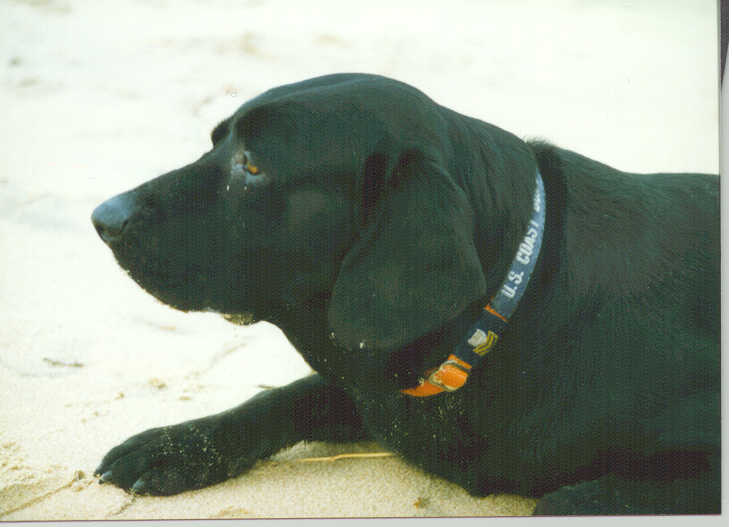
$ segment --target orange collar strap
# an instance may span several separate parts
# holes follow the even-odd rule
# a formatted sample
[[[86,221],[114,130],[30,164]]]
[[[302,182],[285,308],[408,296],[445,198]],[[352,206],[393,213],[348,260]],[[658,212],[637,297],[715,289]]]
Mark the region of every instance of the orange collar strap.
[[[414,388],[400,390],[404,394],[416,397],[424,397],[438,394],[444,391],[453,391],[462,387],[465,383],[472,366],[461,360],[453,354],[450,354],[447,360],[441,364],[438,368],[428,372],[427,378],[421,378],[418,386]]]
[[[430,370],[420,379],[417,387],[400,390],[404,394],[415,397],[425,397],[435,395],[447,391],[452,392],[462,387],[466,382],[471,369],[493,348],[507,323],[507,319],[488,304],[483,310],[481,319],[471,328],[468,339],[460,343],[452,354],[438,368]]]

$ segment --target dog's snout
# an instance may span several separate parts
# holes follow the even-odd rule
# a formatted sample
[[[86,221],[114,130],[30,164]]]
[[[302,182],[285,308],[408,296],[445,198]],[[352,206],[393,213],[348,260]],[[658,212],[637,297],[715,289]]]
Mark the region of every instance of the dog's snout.
[[[91,219],[94,226],[100,236],[105,243],[110,243],[120,238],[128,224],[133,213],[134,207],[134,202],[129,194],[121,194],[110,199],[104,202],[93,211]]]

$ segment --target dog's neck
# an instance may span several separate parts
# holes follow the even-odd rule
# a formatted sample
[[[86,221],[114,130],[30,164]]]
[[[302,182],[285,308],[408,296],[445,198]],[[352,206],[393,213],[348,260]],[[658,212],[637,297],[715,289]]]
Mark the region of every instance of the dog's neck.
[[[337,381],[346,382],[354,373],[361,384],[371,378],[385,380],[401,385],[398,389],[410,386],[418,379],[419,375],[415,376],[414,364],[403,350],[378,355],[384,360],[362,360],[364,353],[343,353],[329,337],[327,310],[330,293],[324,292],[299,305],[284,304],[264,318],[279,327],[312,368],[320,373]],[[537,171],[535,179],[534,206],[527,219],[527,227],[521,241],[510,244],[515,253],[514,258],[501,256],[503,282],[494,281],[493,290],[495,294],[487,308],[479,308],[481,322],[486,316],[492,325],[490,330],[498,336],[504,324],[501,318],[510,319],[526,289],[531,273],[527,267],[526,256],[530,256],[530,266],[533,271],[542,244],[545,215],[545,201],[543,181]],[[448,361],[453,359],[454,351],[461,347],[465,348],[465,354],[473,363],[466,361],[457,365],[469,371],[467,364],[472,368],[476,363],[470,355],[478,356],[477,348],[487,356],[488,348],[481,348],[492,338],[484,327],[472,327],[467,319],[464,326],[472,328],[468,336],[454,335],[454,339],[441,331],[431,339],[426,337],[425,342],[413,343],[406,347],[422,355],[416,348],[424,350],[423,346],[433,347],[429,343],[436,339],[441,342],[429,355],[435,356],[434,351],[447,345],[444,357],[453,349],[453,353]],[[465,343],[471,340],[478,328],[487,336],[474,346]],[[515,283],[519,273],[523,273],[520,284]],[[447,342],[459,342],[455,348]],[[499,316],[492,314],[490,310],[497,312]],[[439,356],[433,364],[439,364]],[[443,388],[434,393],[442,393]],[[534,235],[532,229],[538,230]]]
[[[546,217],[545,194],[543,182],[540,174],[537,170],[535,179],[536,183],[533,201],[532,215],[525,235],[519,246],[509,269],[501,285],[483,310],[480,318],[469,330],[465,339],[461,340],[452,353],[437,369],[428,371],[420,380],[417,387],[401,390],[404,394],[416,397],[432,396],[447,391],[455,391],[464,385],[471,369],[480,363],[497,342],[524,294],[535,267],[541,248]]]

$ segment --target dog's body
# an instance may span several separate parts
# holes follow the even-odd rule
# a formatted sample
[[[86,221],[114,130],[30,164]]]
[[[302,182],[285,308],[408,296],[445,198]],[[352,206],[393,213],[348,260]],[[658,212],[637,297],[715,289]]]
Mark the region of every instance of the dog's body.
[[[104,480],[141,493],[168,494],[205,486],[242,473],[258,460],[301,440],[376,440],[412,462],[479,495],[503,491],[542,496],[537,513],[699,513],[720,511],[720,251],[718,177],[698,174],[640,175],[624,173],[571,152],[541,143],[527,143],[498,128],[440,107],[412,87],[374,75],[333,75],[273,89],[247,103],[212,132],[214,148],[197,161],[105,202],[93,213],[94,224],[121,264],[143,288],[178,309],[242,313],[277,324],[318,374],[260,395],[229,411],[183,424],[145,431],[112,450],[97,470]],[[536,270],[500,341],[458,391],[415,398],[402,392],[446,359],[502,283],[529,223],[537,168],[546,188],[546,225]]]

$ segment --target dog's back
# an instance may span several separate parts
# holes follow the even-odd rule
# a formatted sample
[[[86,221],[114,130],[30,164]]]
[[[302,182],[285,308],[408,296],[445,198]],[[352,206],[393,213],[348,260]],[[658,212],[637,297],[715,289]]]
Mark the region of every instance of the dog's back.
[[[545,179],[554,179],[554,206],[563,207],[554,217],[565,227],[560,242],[559,289],[548,312],[548,326],[568,324],[561,350],[545,350],[562,357],[555,367],[556,382],[572,405],[572,417],[564,421],[567,435],[584,436],[584,444],[596,451],[613,475],[631,483],[625,489],[637,496],[646,494],[647,512],[654,512],[664,500],[676,512],[700,511],[700,502],[719,511],[720,399],[720,260],[719,177],[705,174],[626,174],[580,155],[540,143],[532,144]],[[656,486],[646,484],[648,479],[667,480],[667,484]]]

